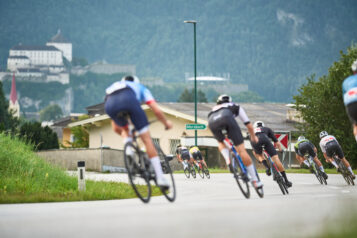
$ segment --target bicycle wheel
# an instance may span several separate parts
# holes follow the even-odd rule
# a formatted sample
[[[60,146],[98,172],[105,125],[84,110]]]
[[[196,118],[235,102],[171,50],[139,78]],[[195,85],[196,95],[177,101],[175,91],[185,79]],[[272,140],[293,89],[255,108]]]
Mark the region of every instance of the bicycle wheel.
[[[169,183],[169,187],[170,186],[168,190],[166,189],[162,189],[160,186],[160,189],[164,196],[171,202],[172,202],[175,200],[176,196],[176,190],[174,178],[171,167],[170,168],[168,157],[164,157],[166,158],[161,162],[166,165],[165,166],[167,171],[168,172],[164,174],[164,176]]]
[[[312,163],[311,165],[313,169],[313,172],[316,177],[320,183],[321,184],[323,184],[322,177],[316,167],[315,163]]]
[[[243,173],[241,168],[240,166],[236,166],[237,169],[233,169],[233,171],[234,177],[238,185],[238,186],[245,197],[248,199],[250,196],[249,183],[248,185],[249,179],[246,174]],[[233,155],[230,156],[233,156],[234,160],[231,160],[232,162],[234,161],[234,164],[239,165],[237,158]]]
[[[353,186],[355,185],[354,181],[351,175],[349,175],[350,184]]]
[[[210,173],[208,169],[204,164],[203,166],[203,171],[206,177],[206,178],[210,179]]]
[[[192,165],[188,165],[190,166],[190,171],[193,178],[196,178],[196,173],[195,169]]]
[[[198,168],[197,167],[198,171],[198,172],[201,178],[204,178],[204,173],[203,169],[202,165],[203,167],[202,162]]]
[[[254,186],[254,188],[260,198],[263,198],[264,196],[264,192],[263,187],[259,188],[255,188]],[[259,174],[258,176],[258,174],[256,170],[255,169],[256,175],[257,177],[260,182]]]
[[[184,173],[187,178],[190,178],[190,173],[189,166],[188,166],[184,169]]]
[[[149,181],[150,175],[149,171],[146,168],[144,157],[133,143],[127,142],[124,148],[124,159],[130,183],[136,194],[144,203],[148,203],[150,199],[151,195],[151,186]]]
[[[323,172],[319,170],[320,177],[323,183],[323,184],[327,185],[327,180],[324,178],[322,172],[323,174]]]
[[[288,193],[287,190],[283,177],[278,172],[275,168],[276,167],[272,166],[272,170],[273,178],[274,178],[283,194],[284,195]]]

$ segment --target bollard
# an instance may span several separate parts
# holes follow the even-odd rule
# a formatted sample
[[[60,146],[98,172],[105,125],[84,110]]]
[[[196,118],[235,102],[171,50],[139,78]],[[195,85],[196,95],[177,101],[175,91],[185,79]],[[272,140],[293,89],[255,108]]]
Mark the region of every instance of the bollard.
[[[85,191],[86,187],[85,186],[85,161],[78,161],[77,165],[78,167],[78,190],[81,191]]]

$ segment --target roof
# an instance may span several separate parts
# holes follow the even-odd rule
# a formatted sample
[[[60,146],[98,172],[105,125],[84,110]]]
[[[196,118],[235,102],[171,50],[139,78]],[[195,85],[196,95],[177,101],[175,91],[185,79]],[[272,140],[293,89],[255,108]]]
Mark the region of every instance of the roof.
[[[281,132],[286,131],[296,131],[295,125],[298,123],[287,120],[287,112],[291,109],[290,105],[278,103],[242,103],[241,106],[246,112],[249,118],[252,123],[258,120],[263,121],[267,127],[269,127],[275,131]],[[194,121],[194,103],[158,103],[161,110],[166,113],[189,120]],[[103,120],[109,119],[108,115],[105,114],[104,109],[104,103],[100,103],[86,108],[89,115],[93,116],[97,114],[98,116],[76,123],[76,125],[84,124],[97,122]],[[197,103],[197,113],[198,123],[207,124],[208,113],[210,112],[215,103]],[[243,131],[248,131],[238,117],[237,121]],[[144,110],[149,109],[145,104],[143,107]]]
[[[52,46],[45,46],[29,45],[17,45],[13,47],[12,46],[11,50],[19,50],[36,51],[59,51],[56,47]]]
[[[26,56],[9,56],[8,59],[30,59]]]
[[[59,29],[56,35],[52,37],[50,41],[48,42],[53,43],[71,43],[66,39],[65,39],[61,33],[61,30]]]
[[[73,122],[73,120],[77,120],[78,118],[78,116],[66,116],[68,117],[61,118],[53,122],[52,127],[66,127],[68,124]]]

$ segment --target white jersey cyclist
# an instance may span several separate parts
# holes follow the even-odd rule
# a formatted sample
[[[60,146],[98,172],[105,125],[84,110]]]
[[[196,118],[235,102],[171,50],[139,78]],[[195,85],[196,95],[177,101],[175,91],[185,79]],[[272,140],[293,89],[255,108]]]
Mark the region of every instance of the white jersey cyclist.
[[[337,139],[333,136],[332,135],[328,135],[324,137],[323,137],[320,142],[319,144],[321,149],[323,153],[326,153],[327,144],[331,142],[336,142],[338,145],[338,143]]]
[[[245,125],[250,123],[250,121],[244,109],[237,104],[236,104],[232,102],[228,102],[228,103],[219,104],[213,107],[211,111],[208,116],[213,113],[225,108],[229,109],[233,114],[236,118],[238,116]],[[218,114],[217,116],[219,116]]]

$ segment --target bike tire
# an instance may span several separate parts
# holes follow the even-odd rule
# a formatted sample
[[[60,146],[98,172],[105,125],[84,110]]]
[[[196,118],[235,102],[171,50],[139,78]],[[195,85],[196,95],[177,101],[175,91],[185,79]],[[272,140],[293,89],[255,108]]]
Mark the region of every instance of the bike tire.
[[[255,188],[254,186],[254,188],[259,197],[262,198],[264,197],[264,191],[263,187],[259,188]],[[260,178],[258,174],[256,169],[255,169],[256,175],[256,176],[260,182]],[[255,168],[255,166],[253,167]]]
[[[320,177],[323,182],[323,184],[327,185],[327,180],[323,177],[322,172],[323,171],[319,171]]]
[[[206,177],[206,178],[210,179],[210,173],[208,169],[204,164],[203,166],[203,171]]]
[[[184,173],[186,177],[186,178],[190,178],[190,173],[189,166],[188,166],[184,169]]]
[[[353,178],[352,179],[351,174],[349,177],[351,185],[354,186],[355,186],[355,184]]]
[[[134,191],[139,198],[142,202],[147,203],[150,201],[151,196],[150,173],[146,168],[145,159],[142,155],[138,149],[132,142],[125,143],[124,152],[124,160],[125,164],[128,174],[129,181]]]
[[[245,197],[248,199],[250,198],[250,191],[248,182],[249,180],[243,180],[244,174],[239,166],[237,166],[237,170],[233,169],[233,171],[234,177],[238,185],[238,186]],[[239,165],[238,164],[238,162],[237,157],[236,159],[234,155],[233,157],[235,161],[235,164]],[[245,176],[247,176],[246,174]]]
[[[202,167],[198,167],[198,173],[202,179],[203,177],[204,179],[204,174],[203,167],[201,168]]]
[[[164,163],[167,170],[167,172],[164,176],[170,184],[170,188],[169,191],[160,187],[160,189],[163,194],[167,199],[167,200],[171,202],[175,201],[176,197],[176,189],[175,182],[172,170],[169,164],[169,161],[165,158],[163,162]]]
[[[190,171],[193,178],[196,178],[196,173],[195,169],[191,164],[190,167]]]
[[[288,194],[288,191],[283,178],[275,168],[276,167],[272,166],[272,170],[273,178],[275,177],[275,179],[280,189],[283,194],[284,195]]]

